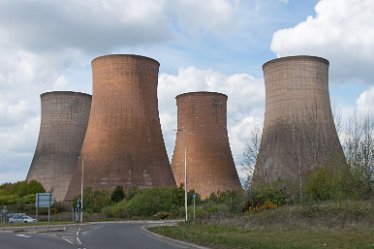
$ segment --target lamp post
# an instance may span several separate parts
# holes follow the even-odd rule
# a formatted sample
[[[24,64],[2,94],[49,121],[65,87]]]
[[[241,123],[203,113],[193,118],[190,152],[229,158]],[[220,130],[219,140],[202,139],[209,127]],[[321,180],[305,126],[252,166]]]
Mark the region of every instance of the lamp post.
[[[83,205],[84,201],[84,187],[83,189],[84,183],[84,161],[82,157],[81,160],[81,165],[82,169],[81,180],[81,204],[80,221],[82,224],[83,220],[83,213],[84,203]]]
[[[177,129],[176,131],[180,131],[184,133],[184,180],[185,198],[185,221],[188,221],[188,213],[187,196],[187,166],[186,149],[186,134],[185,130],[181,129]]]

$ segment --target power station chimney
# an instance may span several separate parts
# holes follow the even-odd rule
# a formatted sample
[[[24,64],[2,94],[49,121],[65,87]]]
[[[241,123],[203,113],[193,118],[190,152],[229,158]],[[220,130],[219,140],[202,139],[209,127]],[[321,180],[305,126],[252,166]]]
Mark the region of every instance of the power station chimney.
[[[126,188],[134,186],[144,188],[155,186],[176,186],[167,155],[161,129],[158,107],[157,90],[159,64],[156,60],[146,57],[135,55],[105,55],[92,60],[93,80],[93,94],[92,105],[88,127],[81,152],[84,168],[84,187],[91,187],[95,190],[106,190],[111,191],[115,186],[120,185]],[[71,200],[80,193],[81,175],[81,164],[79,163],[71,183],[66,200]]]
[[[91,101],[91,95],[76,92],[58,91],[53,92],[49,92],[41,94],[41,123],[39,137],[35,153],[26,179],[27,181],[36,180],[42,183],[43,187],[48,191],[52,192],[57,201],[62,201],[65,197],[74,170],[79,156],[86,130],[90,111]]]
[[[185,167],[184,148],[186,148],[187,182],[187,190],[193,189],[204,198],[208,197],[213,192],[242,189],[240,183],[235,167],[229,143],[227,127],[227,96],[221,93],[209,92],[192,92],[179,95],[176,98],[178,113],[178,126],[176,142],[172,163],[172,168],[177,185],[184,184],[184,173]]]
[[[291,194],[299,193],[305,183],[305,176],[313,169],[340,162],[344,162],[345,158],[337,134],[334,123],[330,105],[328,85],[328,70],[329,62],[323,58],[311,56],[291,56],[271,60],[263,65],[266,91],[266,108],[262,139],[253,177],[253,182],[255,186],[271,183],[278,179],[282,179],[290,188]]]

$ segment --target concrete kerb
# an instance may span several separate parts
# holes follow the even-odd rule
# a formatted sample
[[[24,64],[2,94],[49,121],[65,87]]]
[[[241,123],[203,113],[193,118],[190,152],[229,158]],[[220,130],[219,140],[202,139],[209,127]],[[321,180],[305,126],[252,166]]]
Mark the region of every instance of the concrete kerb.
[[[11,233],[20,233],[18,232],[27,233],[37,233],[66,231],[67,228],[70,227],[85,226],[99,224],[122,223],[130,223],[134,224],[145,223],[152,225],[153,224],[157,225],[160,224],[171,223],[175,223],[183,221],[184,220],[164,220],[160,221],[154,220],[156,221],[132,220],[134,221],[131,220],[127,221],[103,221],[95,222],[75,223],[65,224],[39,225],[34,223],[32,224],[20,226],[11,226],[1,227],[0,229],[0,233],[4,232]]]
[[[152,237],[165,242],[176,243],[182,244],[187,246],[191,248],[202,249],[209,249],[211,248],[201,246],[187,242],[178,240],[171,238],[149,231],[148,228],[150,228],[160,226],[174,226],[181,221],[177,221],[175,222],[166,222],[162,223],[160,222],[158,223],[148,224],[141,226],[141,229],[143,232],[145,234]]]

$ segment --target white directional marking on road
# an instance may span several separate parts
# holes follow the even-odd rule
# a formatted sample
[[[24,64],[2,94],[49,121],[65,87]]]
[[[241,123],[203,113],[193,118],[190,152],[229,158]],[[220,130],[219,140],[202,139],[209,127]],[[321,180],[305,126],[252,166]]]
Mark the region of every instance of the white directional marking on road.
[[[64,237],[63,238],[64,240],[71,244],[75,244],[73,242],[68,239]]]
[[[15,236],[19,237],[26,238],[31,238],[31,236],[23,234],[18,234]]]
[[[76,239],[79,245],[83,244],[82,243],[79,238],[78,236]]]

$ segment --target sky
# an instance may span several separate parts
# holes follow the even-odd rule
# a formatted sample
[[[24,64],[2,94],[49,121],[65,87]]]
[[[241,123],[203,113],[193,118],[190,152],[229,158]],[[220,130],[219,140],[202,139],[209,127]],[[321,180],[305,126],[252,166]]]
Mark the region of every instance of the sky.
[[[175,96],[184,92],[199,91],[216,91],[228,95],[228,132],[234,159],[240,173],[241,157],[245,142],[254,126],[262,126],[264,116],[265,94],[262,66],[267,60],[290,55],[311,55],[324,57],[330,61],[329,87],[332,106],[340,111],[344,118],[355,110],[359,112],[373,112],[374,98],[374,17],[374,1],[369,0],[148,0],[0,0],[0,183],[25,180],[36,147],[40,125],[40,93],[62,90],[92,93],[91,60],[102,55],[116,53],[144,55],[158,60],[160,64],[158,95],[161,124],[168,154],[171,160],[175,140],[176,116]]]

